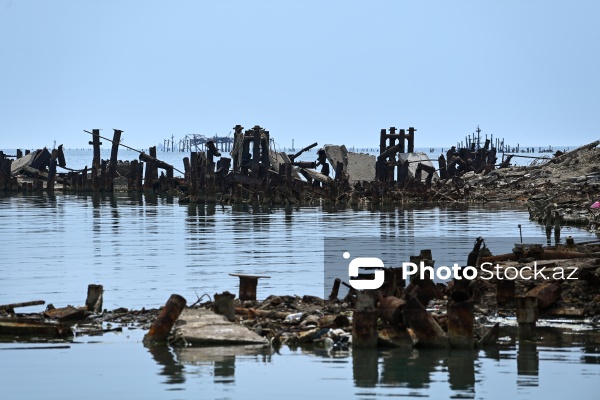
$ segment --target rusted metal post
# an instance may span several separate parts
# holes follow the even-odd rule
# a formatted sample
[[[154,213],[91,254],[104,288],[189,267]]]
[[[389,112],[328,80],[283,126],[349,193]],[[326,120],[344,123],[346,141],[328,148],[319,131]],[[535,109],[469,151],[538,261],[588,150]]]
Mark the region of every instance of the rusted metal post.
[[[448,320],[448,334],[450,346],[457,348],[473,348],[474,344],[474,335],[473,331],[474,323],[473,302],[469,301],[463,301],[457,302],[450,299],[447,310]]]
[[[418,346],[425,347],[446,347],[448,344],[447,336],[441,328],[433,318],[426,310],[416,297],[412,296],[407,299],[403,312],[405,320],[418,338]]]
[[[151,327],[149,331],[145,336],[143,340],[144,344],[148,345],[162,343],[166,341],[173,326],[186,305],[186,300],[181,296],[176,294],[172,294],[167,302],[160,312],[156,320]]]
[[[86,303],[87,310],[97,313],[102,312],[103,298],[103,286],[95,284],[88,285],[88,289]]]
[[[336,300],[338,297],[339,290],[341,282],[341,279],[337,278],[334,281],[333,286],[331,292],[329,296],[329,300]]]
[[[230,321],[235,321],[235,312],[234,301],[235,295],[227,291],[220,294],[214,294],[214,302],[212,308],[213,311],[218,314],[223,315]]]
[[[355,348],[376,348],[378,336],[377,333],[377,324],[378,312],[375,306],[375,300],[371,292],[357,291],[356,296],[356,301],[353,314],[352,331],[352,346]]]
[[[406,302],[405,300],[394,296],[388,296],[379,300],[379,313],[382,318],[383,319],[389,322],[397,325],[401,325],[403,320],[403,309]]]
[[[242,301],[250,300],[255,302],[256,298],[258,278],[270,278],[269,276],[251,275],[232,273],[231,272],[230,276],[234,276],[239,277],[240,282],[239,293],[238,298]]]
[[[538,316],[538,299],[534,296],[515,296],[516,304],[516,313],[519,330],[519,338],[523,340],[531,340],[536,338],[536,323]]]

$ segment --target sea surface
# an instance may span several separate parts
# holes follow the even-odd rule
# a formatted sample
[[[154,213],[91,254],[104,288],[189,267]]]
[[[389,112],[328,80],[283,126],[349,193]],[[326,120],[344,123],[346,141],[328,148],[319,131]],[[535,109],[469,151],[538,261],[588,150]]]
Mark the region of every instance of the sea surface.
[[[180,205],[176,197],[119,194],[94,196],[57,193],[53,194],[0,196],[0,304],[42,299],[57,307],[84,305],[89,283],[104,285],[104,308],[153,309],[164,304],[171,294],[177,293],[192,303],[205,293],[211,295],[227,290],[237,294],[238,280],[229,273],[245,273],[271,276],[258,282],[258,299],[274,294],[324,296],[324,239],[330,237],[413,237],[430,240],[433,258],[466,261],[467,251],[479,235],[494,244],[494,238],[513,238],[516,244],[521,235],[546,243],[545,228],[529,220],[526,208],[520,204],[462,205],[449,206],[329,208],[318,205],[310,207],[266,207],[206,205]],[[540,324],[538,342],[518,342],[513,319],[496,317],[487,322],[501,321],[503,327],[499,346],[475,351],[394,349],[366,351],[305,350],[283,346],[278,352],[268,349],[215,348],[203,349],[147,348],[142,345],[143,330],[129,327],[120,333],[78,337],[66,342],[0,340],[0,386],[3,399],[79,399],[83,398],[208,399],[316,399],[347,398],[364,399],[406,397],[499,399],[566,398],[597,399],[600,387],[600,337],[596,321],[546,321]],[[570,235],[578,242],[598,240],[598,236],[575,227],[563,226],[563,236]],[[19,309],[23,312],[43,311],[45,305]],[[465,238],[464,247],[456,247],[456,238]],[[68,150],[67,164],[78,158]],[[498,254],[511,248],[495,248]],[[90,159],[92,153],[81,149]]]

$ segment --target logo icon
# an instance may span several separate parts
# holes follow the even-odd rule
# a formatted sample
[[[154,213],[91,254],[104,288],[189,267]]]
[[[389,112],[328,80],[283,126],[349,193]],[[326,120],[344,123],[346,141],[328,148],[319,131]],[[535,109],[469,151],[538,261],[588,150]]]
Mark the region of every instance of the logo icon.
[[[368,290],[380,288],[384,282],[384,264],[381,259],[374,257],[357,257],[350,261],[348,268],[348,271],[350,278],[359,276],[359,269],[375,268],[373,279],[349,279],[349,283],[355,290]],[[348,252],[343,252],[343,259],[350,259],[350,253]]]

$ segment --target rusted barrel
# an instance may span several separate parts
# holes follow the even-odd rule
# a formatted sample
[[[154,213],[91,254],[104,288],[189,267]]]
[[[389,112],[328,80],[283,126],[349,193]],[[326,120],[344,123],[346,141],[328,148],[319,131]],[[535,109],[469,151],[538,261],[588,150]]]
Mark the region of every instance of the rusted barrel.
[[[164,342],[166,341],[171,330],[186,304],[186,300],[181,296],[176,294],[172,294],[167,302],[160,312],[158,317],[151,327],[149,331],[145,336],[143,340],[144,344],[154,344]]]
[[[389,322],[397,325],[402,323],[403,317],[402,312],[405,304],[405,300],[393,296],[389,296],[380,300],[379,307],[379,312],[381,317],[385,320]]]

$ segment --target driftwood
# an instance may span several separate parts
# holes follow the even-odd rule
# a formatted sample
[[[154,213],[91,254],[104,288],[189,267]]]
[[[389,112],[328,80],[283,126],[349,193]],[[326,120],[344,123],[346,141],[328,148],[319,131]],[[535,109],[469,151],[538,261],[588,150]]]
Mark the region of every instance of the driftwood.
[[[37,300],[33,301],[23,302],[18,303],[14,303],[2,305],[0,305],[0,310],[5,310],[10,313],[14,313],[14,308],[26,307],[30,306],[41,305],[45,304],[45,300]]]

